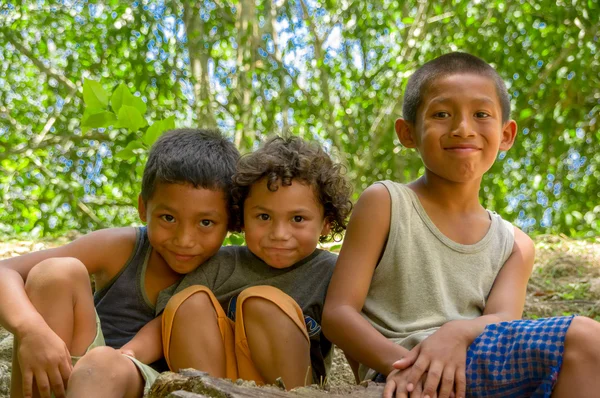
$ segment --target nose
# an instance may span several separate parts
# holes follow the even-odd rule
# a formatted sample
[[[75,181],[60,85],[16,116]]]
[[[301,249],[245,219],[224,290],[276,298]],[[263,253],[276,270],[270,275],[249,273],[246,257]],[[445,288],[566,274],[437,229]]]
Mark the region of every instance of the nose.
[[[461,138],[471,137],[475,135],[471,121],[471,117],[468,115],[457,114],[453,121],[452,129],[451,133],[453,137],[463,137]]]
[[[281,221],[279,222],[275,222],[273,223],[271,228],[270,229],[270,239],[275,240],[287,240],[290,238],[290,234],[289,227],[286,222]]]
[[[195,244],[195,230],[192,226],[180,225],[176,230],[174,238],[174,242],[178,247],[185,248],[192,248]]]

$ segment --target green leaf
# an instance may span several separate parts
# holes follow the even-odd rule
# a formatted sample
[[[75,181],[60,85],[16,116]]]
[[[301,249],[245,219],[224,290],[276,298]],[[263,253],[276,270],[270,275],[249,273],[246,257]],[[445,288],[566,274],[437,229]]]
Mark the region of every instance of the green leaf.
[[[402,19],[402,23],[407,24],[412,24],[414,22],[414,18],[410,17],[406,17]]]
[[[82,127],[93,128],[106,128],[113,125],[117,122],[117,118],[115,114],[111,112],[107,111],[103,111],[95,113],[91,113],[87,108],[82,119],[81,124]]]
[[[524,108],[520,113],[520,119],[525,119],[532,115],[533,114],[533,110],[529,108]]]
[[[130,142],[129,142],[125,148],[115,154],[115,157],[126,160],[128,160],[136,156],[136,155],[133,150],[145,148],[139,140],[135,140]]]
[[[117,115],[120,109],[123,104],[123,97],[125,92],[129,94],[129,91],[127,87],[124,83],[120,83],[114,91],[112,95],[110,100],[112,109]]]
[[[88,79],[84,79],[83,88],[83,95],[84,101],[88,109],[95,109],[102,110],[107,109],[108,105],[108,93],[104,89],[99,82],[92,80]]]
[[[119,111],[118,116],[118,127],[126,128],[131,132],[139,131],[139,130],[147,125],[146,121],[141,114],[135,107],[126,105],[122,105]]]
[[[175,120],[174,116],[171,116],[166,119],[156,122],[149,127],[143,137],[142,140],[146,145],[150,146],[166,131],[173,129],[175,126]]]

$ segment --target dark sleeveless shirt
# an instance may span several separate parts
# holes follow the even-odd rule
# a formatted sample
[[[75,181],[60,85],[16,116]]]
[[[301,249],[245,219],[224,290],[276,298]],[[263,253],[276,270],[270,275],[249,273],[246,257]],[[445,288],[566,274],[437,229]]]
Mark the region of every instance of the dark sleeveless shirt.
[[[130,258],[116,276],[105,286],[94,294],[94,303],[101,322],[101,326],[106,345],[118,349],[131,340],[144,325],[155,318],[155,309],[146,296],[144,286],[144,279],[146,267],[151,250],[145,226],[136,229],[136,242]]]

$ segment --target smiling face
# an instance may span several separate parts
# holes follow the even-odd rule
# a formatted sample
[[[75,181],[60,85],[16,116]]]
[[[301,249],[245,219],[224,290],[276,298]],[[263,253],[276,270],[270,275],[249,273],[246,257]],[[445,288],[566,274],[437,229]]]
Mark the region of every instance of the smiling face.
[[[512,120],[502,123],[502,111],[496,90],[495,82],[490,78],[474,74],[454,74],[431,81],[417,113],[415,124],[399,119],[396,123],[396,130],[403,145],[417,149],[428,172],[450,181],[459,183],[480,180],[484,173],[493,165],[499,150],[508,150],[513,144],[516,131],[516,123]]]
[[[320,236],[329,233],[329,225],[324,218],[324,208],[317,200],[316,194],[311,186],[297,180],[292,180],[291,185],[287,186],[280,184],[278,189],[273,192],[268,189],[266,179],[262,179],[251,185],[249,193],[244,202],[244,227],[246,243],[250,251],[272,267],[281,269],[289,267],[313,253],[318,243]]]
[[[191,272],[210,257],[216,253],[221,246],[227,232],[228,216],[227,197],[223,191],[197,188],[190,184],[158,183],[152,195],[145,204],[140,197],[139,204],[139,214],[142,221],[147,222],[148,238],[154,250],[159,253],[172,270],[180,274],[185,274]]]

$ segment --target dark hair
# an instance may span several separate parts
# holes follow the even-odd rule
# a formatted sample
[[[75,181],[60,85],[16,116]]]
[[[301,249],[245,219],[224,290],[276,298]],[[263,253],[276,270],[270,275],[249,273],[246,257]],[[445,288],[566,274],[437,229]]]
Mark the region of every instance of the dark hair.
[[[232,204],[231,195],[232,177],[240,155],[234,144],[223,137],[219,130],[183,128],[167,131],[154,143],[150,150],[148,159],[143,174],[141,194],[143,201],[147,202],[151,197],[158,183],[190,183],[196,188],[216,190],[223,190],[226,194],[230,209]],[[230,225],[234,225],[235,219],[230,213]]]
[[[309,184],[315,191],[317,200],[324,207],[324,216],[331,224],[331,232],[329,236],[321,237],[322,242],[341,233],[346,227],[346,220],[351,210],[352,206],[350,199],[352,188],[345,176],[345,167],[339,163],[334,163],[328,154],[317,144],[308,142],[298,137],[291,136],[286,138],[278,137],[271,138],[260,148],[254,152],[244,156],[239,160],[236,173],[233,178],[234,184],[233,191],[234,205],[240,218],[239,225],[243,226],[243,204],[249,193],[250,187],[261,179],[266,178],[267,188],[274,192],[279,188],[279,184],[289,187],[294,179]]]
[[[412,123],[416,122],[417,111],[426,92],[430,85],[437,79],[451,75],[460,74],[474,74],[490,78],[494,81],[496,88],[502,111],[502,123],[508,121],[510,117],[510,99],[504,82],[495,69],[483,60],[470,54],[461,52],[453,52],[441,56],[426,63],[413,73],[408,82],[405,90],[403,104],[403,115],[404,119]]]

